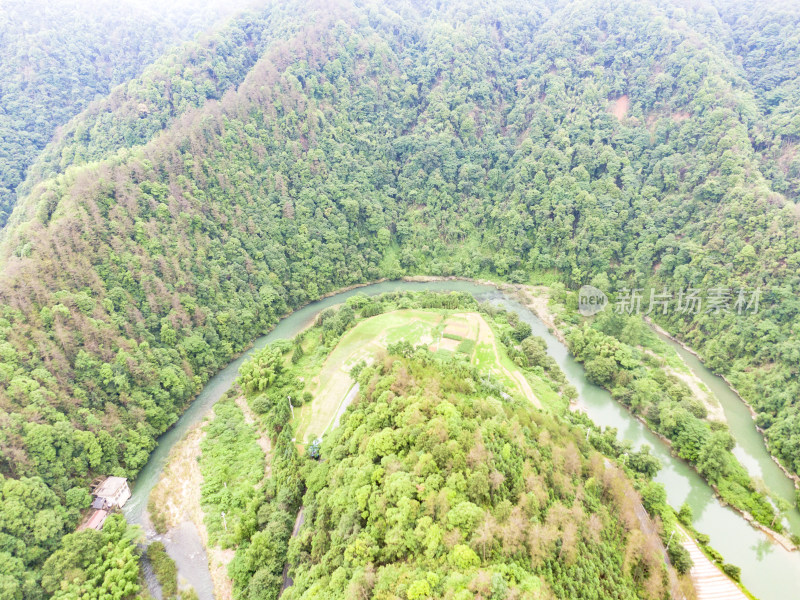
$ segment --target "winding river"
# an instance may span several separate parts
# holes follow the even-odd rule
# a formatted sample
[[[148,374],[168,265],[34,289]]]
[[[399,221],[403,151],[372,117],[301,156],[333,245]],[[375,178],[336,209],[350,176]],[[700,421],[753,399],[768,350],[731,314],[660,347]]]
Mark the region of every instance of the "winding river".
[[[340,293],[310,304],[285,317],[272,331],[255,342],[253,350],[275,340],[291,338],[310,324],[318,312],[358,293],[373,295],[392,291],[463,291],[517,313],[540,336],[546,340],[549,352],[578,391],[580,407],[600,426],[617,428],[620,437],[631,441],[636,448],[649,444],[664,466],[655,479],[664,485],[670,504],[676,508],[686,502],[692,507],[696,529],[710,536],[712,546],[721,552],[727,561],[742,567],[742,581],[760,600],[783,600],[800,596],[800,552],[788,552],[762,532],[749,525],[738,513],[720,504],[709,487],[691,467],[671,455],[668,447],[605,391],[587,380],[581,365],[570,356],[566,348],[528,308],[491,286],[463,281],[410,282],[396,281],[378,283]],[[213,600],[213,590],[202,544],[193,526],[184,526],[158,537],[147,518],[147,498],[157,482],[171,449],[191,427],[200,422],[235,380],[240,366],[252,349],[211,378],[199,395],[174,426],[159,439],[159,443],[135,483],[133,494],[124,509],[128,521],[142,526],[148,538],[162,540],[177,564],[180,576],[196,588],[200,600]],[[754,476],[762,479],[774,495],[791,499],[794,493],[793,484],[770,458],[754,425],[747,408],[722,380],[708,371],[697,358],[676,344],[676,348],[690,367],[721,402],[737,444],[735,454]],[[794,531],[800,531],[800,514],[794,509],[789,519]]]
[[[719,400],[727,422],[735,435],[736,444],[733,453],[753,477],[762,481],[773,497],[781,498],[794,507],[796,491],[794,483],[775,462],[767,451],[762,434],[758,432],[750,410],[723,378],[710,371],[698,357],[673,340],[663,335],[659,335],[663,340],[672,346],[687,365],[700,379],[706,386],[711,394]],[[789,531],[800,534],[800,510],[794,508],[785,513]]]

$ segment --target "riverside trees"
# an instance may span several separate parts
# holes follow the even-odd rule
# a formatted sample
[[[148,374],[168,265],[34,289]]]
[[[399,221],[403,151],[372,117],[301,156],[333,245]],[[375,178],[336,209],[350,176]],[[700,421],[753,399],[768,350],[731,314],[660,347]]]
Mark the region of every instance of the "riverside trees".
[[[40,478],[61,503],[99,472],[134,476],[145,463],[158,435],[171,425],[209,376],[276,323],[280,315],[341,286],[406,274],[490,276],[519,282],[535,277],[576,287],[599,278],[613,290],[645,285],[768,286],[759,314],[684,314],[659,317],[727,375],[757,410],[771,448],[791,470],[800,468],[798,298],[800,246],[788,151],[786,183],[762,172],[764,152],[783,154],[792,143],[792,102],[780,102],[787,119],[780,140],[761,131],[765,95],[754,95],[726,40],[726,22],[702,4],[690,10],[664,2],[575,2],[559,5],[510,2],[363,6],[358,3],[324,14],[294,3],[265,27],[276,34],[260,37],[258,25],[167,66],[126,86],[121,109],[88,114],[68,128],[73,134],[42,163],[43,180],[20,201],[20,221],[5,232],[0,254],[0,473],[15,480]],[[610,380],[616,367],[599,355],[589,369],[598,380]],[[641,380],[631,400],[648,405],[654,386]],[[686,446],[694,448],[699,428],[691,426]],[[761,70],[755,54],[748,59],[748,73]],[[169,96],[179,107],[175,115],[163,91],[174,84]],[[330,321],[330,336],[347,324]],[[12,545],[8,552],[18,560],[23,551]],[[36,580],[39,560],[27,572]]]

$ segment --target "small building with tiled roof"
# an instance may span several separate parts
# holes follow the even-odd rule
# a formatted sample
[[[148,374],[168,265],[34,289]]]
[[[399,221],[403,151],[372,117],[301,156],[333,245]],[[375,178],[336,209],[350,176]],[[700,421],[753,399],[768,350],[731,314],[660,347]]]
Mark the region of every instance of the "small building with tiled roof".
[[[109,513],[107,510],[94,510],[89,516],[77,529],[77,531],[81,531],[87,529],[101,530],[106,519]]]

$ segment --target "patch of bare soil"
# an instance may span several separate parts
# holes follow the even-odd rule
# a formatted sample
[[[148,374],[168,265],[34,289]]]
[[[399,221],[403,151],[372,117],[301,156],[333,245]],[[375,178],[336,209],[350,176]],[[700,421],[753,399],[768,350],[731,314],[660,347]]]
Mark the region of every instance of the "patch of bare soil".
[[[451,335],[463,338],[470,337],[470,330],[469,325],[466,321],[460,320],[449,320],[446,324],[443,333],[445,335]]]
[[[674,113],[669,116],[675,122],[682,122],[689,119],[691,117],[691,113],[684,111],[680,111]]]
[[[454,352],[456,351],[461,341],[443,337],[438,341],[438,349]]]
[[[630,106],[630,101],[628,95],[624,94],[615,100],[611,101],[609,108],[610,112],[620,121],[626,117]]]

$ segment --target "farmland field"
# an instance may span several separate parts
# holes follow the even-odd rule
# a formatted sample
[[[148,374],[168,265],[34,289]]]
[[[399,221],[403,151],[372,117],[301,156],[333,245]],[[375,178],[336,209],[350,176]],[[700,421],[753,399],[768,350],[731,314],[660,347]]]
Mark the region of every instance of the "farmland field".
[[[309,381],[307,388],[315,398],[312,402],[295,411],[297,442],[306,443],[323,434],[331,427],[343,409],[343,404],[352,400],[354,383],[349,371],[361,361],[370,364],[381,351],[391,344],[406,341],[413,345],[426,345],[434,352],[460,352],[467,355],[474,364],[503,383],[511,393],[515,393],[539,406],[539,402],[526,377],[506,356],[487,321],[479,313],[450,313],[442,311],[416,309],[391,311],[362,321],[343,335],[339,342],[324,361],[318,374]]]

